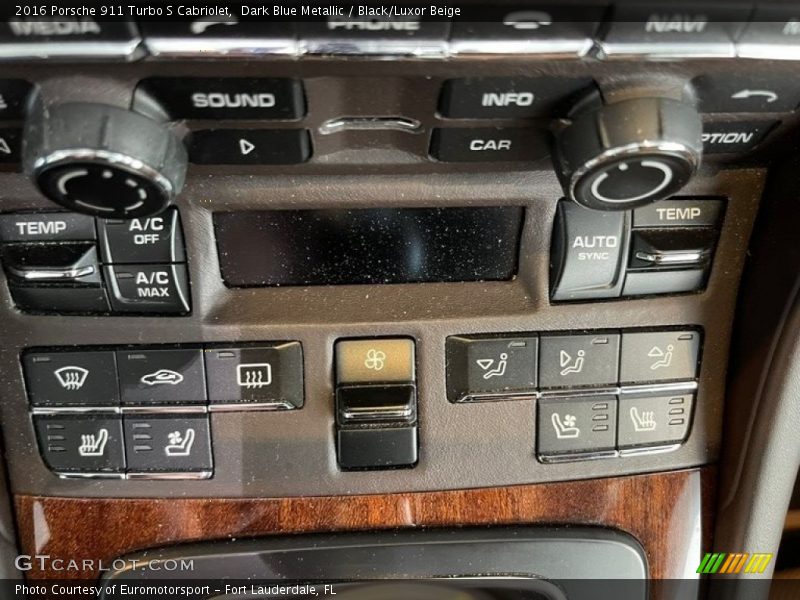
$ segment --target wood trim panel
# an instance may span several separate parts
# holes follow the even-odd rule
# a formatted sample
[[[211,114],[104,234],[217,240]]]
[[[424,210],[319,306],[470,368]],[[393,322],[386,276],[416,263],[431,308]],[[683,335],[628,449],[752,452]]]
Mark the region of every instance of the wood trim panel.
[[[306,532],[350,531],[393,528],[541,524],[573,524],[615,527],[631,534],[644,545],[652,578],[681,578],[688,562],[700,560],[700,553],[709,543],[714,470],[707,468],[658,474],[512,487],[382,495],[257,499],[181,498],[159,499],[88,499],[18,495],[14,497],[23,554],[47,554],[54,558],[103,560],[107,565],[115,558],[134,551],[183,542]],[[96,578],[98,572],[59,572],[35,568],[27,574],[31,578]],[[701,522],[704,540],[697,538]]]

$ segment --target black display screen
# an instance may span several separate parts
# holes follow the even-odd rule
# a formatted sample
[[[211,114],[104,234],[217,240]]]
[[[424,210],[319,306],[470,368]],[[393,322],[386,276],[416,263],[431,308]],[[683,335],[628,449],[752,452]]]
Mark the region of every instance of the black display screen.
[[[520,238],[524,211],[521,207],[472,207],[466,208],[340,209],[239,212],[221,212],[213,214],[222,276],[227,285],[233,287],[266,286],[290,286],[508,280],[516,276]]]

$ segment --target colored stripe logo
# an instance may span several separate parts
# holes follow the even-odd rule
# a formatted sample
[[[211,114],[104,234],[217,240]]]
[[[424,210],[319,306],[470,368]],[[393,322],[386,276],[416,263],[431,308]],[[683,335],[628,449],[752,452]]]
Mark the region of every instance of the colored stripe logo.
[[[741,573],[750,574],[754,574],[763,573],[766,569],[773,557],[772,553],[706,553],[699,566],[696,572],[703,574],[737,574]]]

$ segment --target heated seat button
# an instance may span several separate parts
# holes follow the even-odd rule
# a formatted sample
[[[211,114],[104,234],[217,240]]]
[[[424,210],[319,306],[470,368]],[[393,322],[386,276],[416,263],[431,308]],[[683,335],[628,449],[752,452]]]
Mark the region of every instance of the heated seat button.
[[[75,405],[114,406],[119,405],[120,399],[117,382],[116,358],[113,351],[57,352],[37,352],[24,353],[22,360],[26,386],[29,399],[33,406],[71,406]]]
[[[189,138],[189,157],[191,162],[198,164],[222,164],[245,165],[280,164],[296,164],[306,162],[311,157],[311,145],[308,131],[303,129],[260,130],[240,129],[216,129],[194,131]]]
[[[415,348],[413,340],[404,338],[385,338],[381,339],[347,340],[338,341],[335,348],[336,362],[336,379],[338,384],[363,383],[400,383],[413,382],[415,378]]]
[[[182,264],[171,264],[169,265],[133,265],[123,266],[115,265],[105,267],[107,285],[110,286],[112,307],[114,311],[134,313],[187,313],[191,308],[187,267]]]
[[[235,409],[242,409],[252,405],[278,410],[288,410],[302,407],[304,401],[303,354],[300,342],[286,342],[272,345],[208,348],[204,352],[207,375],[209,399],[213,409],[218,409],[230,404]]]
[[[459,336],[452,336],[447,339],[446,348],[446,362],[448,399],[452,402],[469,402],[501,399],[505,396],[535,394],[537,382],[537,363],[538,339],[534,337],[506,337],[478,338]]]
[[[541,399],[538,404],[538,454],[545,457],[577,453],[589,453],[615,450],[617,400],[614,395],[579,398],[549,398]]]
[[[649,332],[623,333],[622,340],[620,379],[621,383],[639,383],[655,381],[682,380],[692,380],[696,377],[700,346],[700,334],[695,331],[667,331],[663,332]]]
[[[170,209],[157,216],[124,220],[98,219],[101,252],[104,263],[164,263],[183,262],[185,257],[181,223],[177,209]]]
[[[704,124],[702,137],[704,152],[708,154],[723,153],[739,153],[751,150],[764,140],[767,136],[780,122],[775,120],[769,120],[749,121],[726,121],[708,122]]]
[[[550,151],[548,136],[546,132],[533,128],[520,128],[497,127],[493,128],[450,128],[434,129],[431,140],[430,155],[441,162],[486,162],[509,161],[527,161],[540,159],[548,156]]]
[[[39,443],[40,451],[45,462],[52,471],[63,473],[122,473],[125,468],[122,425],[120,417],[84,416],[34,416],[34,423]]]
[[[621,289],[622,256],[627,242],[629,216],[627,212],[606,212],[590,210],[573,203],[561,201],[559,205],[554,229],[551,262],[552,299],[557,301],[619,297]]]
[[[94,220],[91,216],[65,212],[54,212],[52,213],[15,213],[0,215],[0,241],[7,242],[35,242],[92,240],[96,238]]]
[[[618,378],[619,352],[620,335],[611,333],[598,333],[589,335],[540,336],[540,387],[545,388],[602,385],[615,385]]]
[[[138,87],[134,106],[140,102],[157,101],[173,119],[240,120],[278,119],[283,120],[301,118],[305,113],[305,100],[300,80],[285,78],[198,78],[154,77],[143,80]]]
[[[569,107],[576,95],[585,93],[596,86],[591,78],[540,77],[538,78],[480,78],[452,79],[445,82],[440,99],[439,110],[442,116],[453,118],[521,118],[565,116]]]
[[[170,473],[201,473],[209,477],[213,469],[212,449],[208,415],[188,415],[146,416],[138,417],[125,415],[124,420],[125,447],[127,459],[127,469],[130,474],[159,472]]]
[[[662,445],[678,443],[684,440],[688,434],[691,418],[693,399],[693,394],[678,394],[658,397],[636,397],[620,396],[619,403],[618,443],[620,449],[642,446]]]
[[[169,350],[125,350],[117,352],[117,357],[122,403],[126,405],[145,404],[205,404],[206,397],[205,371],[201,349],[185,349]]]

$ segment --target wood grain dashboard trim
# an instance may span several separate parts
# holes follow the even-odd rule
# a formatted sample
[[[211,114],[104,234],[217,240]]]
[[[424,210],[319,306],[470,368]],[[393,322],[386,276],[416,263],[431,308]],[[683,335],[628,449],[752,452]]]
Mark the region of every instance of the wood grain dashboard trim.
[[[634,535],[644,546],[652,578],[683,578],[690,563],[693,569],[710,540],[714,469],[704,468],[657,474],[509,487],[381,495],[284,498],[182,498],[148,499],[96,498],[90,499],[17,495],[14,499],[23,554],[69,559],[91,559],[110,564],[114,558],[137,550],[185,542],[283,534],[401,528],[545,524],[549,525],[570,524],[614,527]],[[100,574],[95,568],[84,571],[57,571],[35,565],[27,574],[30,579],[93,579]]]

